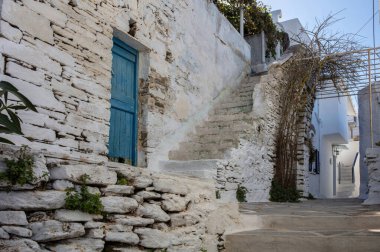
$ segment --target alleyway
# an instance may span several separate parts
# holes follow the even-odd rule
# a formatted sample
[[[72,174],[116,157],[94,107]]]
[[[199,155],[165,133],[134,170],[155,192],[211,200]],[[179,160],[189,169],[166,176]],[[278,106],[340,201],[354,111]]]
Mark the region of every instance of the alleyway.
[[[240,210],[243,215],[258,215],[257,228],[259,229],[228,235],[226,245],[227,251],[242,252],[248,251],[252,252],[257,251],[263,252],[268,251],[279,251],[283,252],[308,251],[312,252],[319,251],[323,252],[342,251],[380,251],[380,206],[365,206],[361,205],[361,201],[356,199],[336,199],[332,200],[311,200],[300,203],[249,203],[241,204]]]

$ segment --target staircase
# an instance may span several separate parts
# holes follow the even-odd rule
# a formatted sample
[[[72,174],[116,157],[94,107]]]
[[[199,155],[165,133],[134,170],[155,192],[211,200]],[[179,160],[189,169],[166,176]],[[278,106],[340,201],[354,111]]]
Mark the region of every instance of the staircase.
[[[172,150],[169,154],[169,159],[178,161],[191,160],[208,160],[223,159],[230,149],[237,147],[241,139],[247,139],[250,135],[248,130],[252,124],[253,119],[251,114],[253,105],[252,95],[256,84],[266,79],[267,75],[251,77],[229,93],[221,98],[216,103],[213,108],[209,113],[209,118],[200,125],[196,127],[195,132],[191,133],[185,141],[180,143],[178,149]]]
[[[339,252],[343,251],[350,252],[363,251],[370,252],[380,251],[380,215],[377,214],[380,209],[379,205],[370,207],[361,205],[361,201],[353,199],[337,200],[316,200],[293,204],[287,203],[247,203],[240,206],[241,214],[250,219],[256,219],[256,226],[251,229],[253,230],[230,234],[226,236],[226,252],[271,252],[275,251],[288,252],[306,251],[311,252]]]
[[[348,198],[352,197],[352,195],[355,189],[355,185],[352,181],[352,166],[350,165],[346,165],[342,164],[340,170],[340,183],[337,184],[337,191],[336,198]]]

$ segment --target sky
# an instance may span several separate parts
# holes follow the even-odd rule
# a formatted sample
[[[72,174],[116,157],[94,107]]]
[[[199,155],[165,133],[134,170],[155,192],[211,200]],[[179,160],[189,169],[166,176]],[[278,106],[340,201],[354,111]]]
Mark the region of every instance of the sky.
[[[298,18],[304,26],[310,29],[314,27],[317,19],[322,20],[330,14],[340,12],[336,17],[342,20],[335,24],[331,29],[338,32],[355,34],[360,30],[358,38],[364,47],[373,47],[372,19],[364,28],[362,28],[372,16],[372,0],[260,0],[266,5],[270,6],[272,11],[273,10],[281,9],[283,18],[279,21],[284,21],[289,19]],[[375,0],[375,20],[375,27],[376,47],[380,46],[380,33],[379,0]]]

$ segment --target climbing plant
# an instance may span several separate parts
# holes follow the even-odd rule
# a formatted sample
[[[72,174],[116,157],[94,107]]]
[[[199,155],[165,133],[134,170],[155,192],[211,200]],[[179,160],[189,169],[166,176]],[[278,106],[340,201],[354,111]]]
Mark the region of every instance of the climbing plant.
[[[240,24],[240,8],[244,8],[244,34],[247,36],[255,34],[259,34],[264,31],[266,40],[267,48],[267,57],[274,57],[276,52],[275,51],[276,47],[279,41],[285,48],[288,40],[287,34],[281,31],[279,31],[273,21],[269,12],[269,8],[261,2],[254,0],[217,0],[213,2],[218,6],[218,8],[226,17],[235,28],[239,30]]]
[[[348,51],[353,51],[359,49],[360,45],[352,35],[348,34],[333,33],[329,32],[330,28],[337,20],[334,15],[330,15],[325,20],[318,22],[315,28],[311,30],[305,30],[295,39],[299,46],[290,60],[282,66],[282,76],[279,80],[280,114],[278,127],[278,131],[275,142],[276,149],[275,170],[271,191],[271,199],[275,201],[297,201],[297,180],[297,164],[298,146],[301,140],[305,141],[304,137],[300,134],[305,126],[304,120],[306,111],[312,112],[317,90],[322,90],[327,86],[336,90],[341,90],[343,80],[350,82],[350,85],[356,83],[362,69],[362,61],[351,54],[343,52]],[[305,41],[305,34],[311,39]]]

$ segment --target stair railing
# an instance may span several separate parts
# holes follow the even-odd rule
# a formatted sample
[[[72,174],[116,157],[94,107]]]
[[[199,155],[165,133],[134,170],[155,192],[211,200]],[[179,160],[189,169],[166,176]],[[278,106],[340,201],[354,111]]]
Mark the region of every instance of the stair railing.
[[[359,153],[358,151],[355,156],[355,158],[352,165],[352,183],[355,183],[355,167]]]

